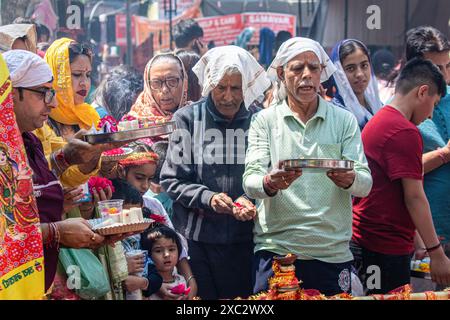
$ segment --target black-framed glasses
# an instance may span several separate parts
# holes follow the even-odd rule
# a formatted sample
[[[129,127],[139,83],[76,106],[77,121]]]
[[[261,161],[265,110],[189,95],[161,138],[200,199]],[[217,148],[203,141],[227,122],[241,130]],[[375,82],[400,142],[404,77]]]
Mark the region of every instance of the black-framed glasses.
[[[56,94],[55,90],[53,88],[49,88],[41,89],[42,90],[28,88],[22,87],[18,87],[19,93],[21,97],[21,100],[23,97],[22,90],[25,90],[41,94],[46,104],[50,104],[55,96]]]
[[[162,89],[164,83],[168,88],[177,88],[181,79],[182,78],[176,77],[171,77],[163,80],[158,79],[150,80],[150,85],[151,89],[155,90],[159,90]]]

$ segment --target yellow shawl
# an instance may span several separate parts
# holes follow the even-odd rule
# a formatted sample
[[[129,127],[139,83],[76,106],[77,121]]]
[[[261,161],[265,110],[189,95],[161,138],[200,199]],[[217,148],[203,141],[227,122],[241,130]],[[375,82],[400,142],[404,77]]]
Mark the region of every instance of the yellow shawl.
[[[75,40],[66,38],[62,38],[57,40],[50,46],[45,55],[45,59],[51,68],[54,77],[53,86],[57,93],[56,97],[58,102],[57,107],[52,110],[50,116],[51,118],[60,123],[67,125],[77,125],[84,129],[90,129],[92,125],[96,126],[100,118],[95,109],[90,105],[86,103],[75,105],[71,79],[71,73],[69,57],[69,44]]]

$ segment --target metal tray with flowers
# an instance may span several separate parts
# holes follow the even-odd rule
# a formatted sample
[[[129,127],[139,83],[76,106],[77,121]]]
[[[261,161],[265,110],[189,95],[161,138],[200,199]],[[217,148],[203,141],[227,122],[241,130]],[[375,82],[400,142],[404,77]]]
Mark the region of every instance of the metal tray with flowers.
[[[148,138],[166,135],[172,133],[176,129],[176,125],[174,121],[169,121],[162,124],[158,124],[145,128],[107,133],[88,134],[83,136],[83,140],[91,144],[111,143],[116,142],[125,142],[132,141],[144,138]]]

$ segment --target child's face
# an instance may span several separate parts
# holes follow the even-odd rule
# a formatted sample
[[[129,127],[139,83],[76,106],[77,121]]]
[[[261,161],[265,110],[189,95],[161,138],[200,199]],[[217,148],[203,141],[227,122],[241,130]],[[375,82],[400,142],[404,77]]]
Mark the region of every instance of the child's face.
[[[155,265],[156,269],[160,272],[171,272],[176,265],[178,261],[178,249],[176,244],[173,239],[161,238],[156,240],[152,248],[151,253],[151,257]]]
[[[150,186],[151,181],[155,174],[156,168],[156,164],[145,164],[138,166],[130,167],[127,172],[126,177],[127,182],[133,186],[143,195],[147,192]]]

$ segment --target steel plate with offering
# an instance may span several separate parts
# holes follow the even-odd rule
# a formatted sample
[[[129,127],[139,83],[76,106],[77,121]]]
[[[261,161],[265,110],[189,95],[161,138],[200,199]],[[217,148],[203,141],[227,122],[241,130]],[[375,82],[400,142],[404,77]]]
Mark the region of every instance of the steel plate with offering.
[[[130,223],[117,223],[112,220],[105,217],[105,218],[92,219],[88,221],[91,226],[93,231],[103,236],[119,234],[128,233],[139,233],[145,231],[154,221],[150,219],[144,218],[143,221],[136,222]]]
[[[282,164],[284,169],[289,170],[293,170],[299,168],[305,169],[326,170],[334,170],[349,171],[353,170],[354,166],[354,161],[348,160],[324,159],[292,159],[288,160],[284,160]]]
[[[149,138],[153,137],[166,135],[172,133],[176,128],[175,121],[170,121],[165,123],[137,129],[121,131],[106,133],[88,134],[83,137],[85,141],[91,144],[96,144],[118,142],[125,142],[132,141],[144,138]]]

